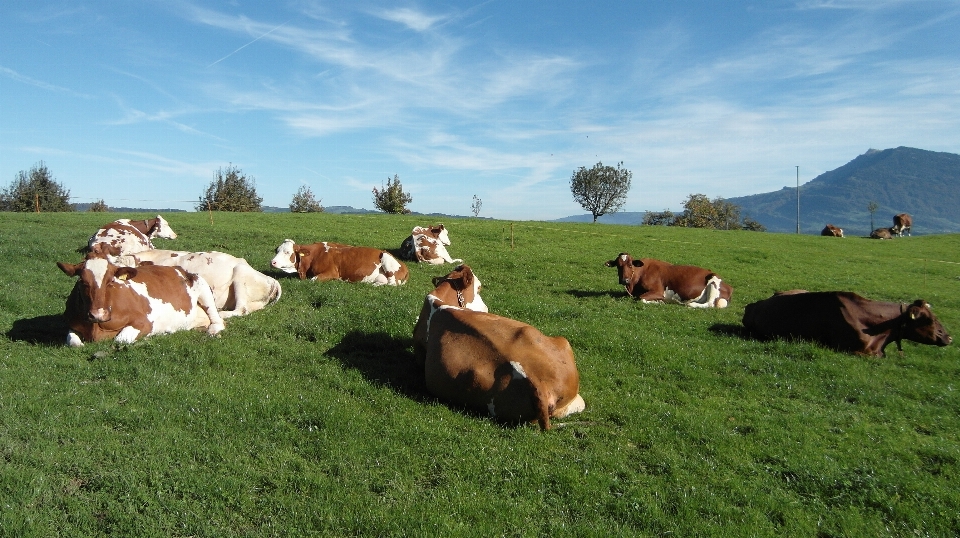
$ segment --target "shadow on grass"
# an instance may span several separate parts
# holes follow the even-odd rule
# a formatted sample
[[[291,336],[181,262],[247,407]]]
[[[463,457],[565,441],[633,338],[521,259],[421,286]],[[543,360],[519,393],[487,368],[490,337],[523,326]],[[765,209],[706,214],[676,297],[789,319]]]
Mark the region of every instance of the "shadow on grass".
[[[54,345],[63,345],[69,328],[64,319],[62,314],[40,316],[33,318],[17,320],[13,323],[12,328],[7,333],[7,337],[13,341],[25,341],[33,344]]]
[[[589,291],[585,290],[566,290],[567,294],[581,299],[586,298],[602,297],[619,298],[625,298],[627,295],[624,290]]]
[[[728,324],[717,323],[709,327],[709,329],[712,333],[726,336],[735,337],[745,340],[759,340],[759,338],[754,337],[749,330],[742,325]]]
[[[371,381],[388,387],[405,396],[418,401],[433,400],[427,393],[422,368],[418,368],[412,352],[412,338],[398,338],[385,333],[369,333],[353,331],[344,336],[339,343],[325,353],[337,359],[346,367],[356,369]]]

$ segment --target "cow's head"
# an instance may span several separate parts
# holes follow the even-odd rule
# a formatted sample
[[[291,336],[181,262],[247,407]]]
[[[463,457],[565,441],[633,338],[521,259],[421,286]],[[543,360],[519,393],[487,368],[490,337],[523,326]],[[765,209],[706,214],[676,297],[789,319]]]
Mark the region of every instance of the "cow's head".
[[[147,235],[152,238],[157,237],[169,239],[177,239],[177,234],[172,229],[169,224],[161,215],[157,215],[151,228]]]
[[[296,245],[292,239],[285,239],[283,243],[276,248],[276,255],[271,261],[271,266],[287,273],[297,273],[297,264]]]
[[[62,262],[57,262],[58,266],[66,275],[79,277],[78,282],[80,289],[80,299],[84,309],[86,309],[88,321],[95,323],[111,321],[113,307],[110,303],[107,291],[109,286],[137,275],[137,269],[129,267],[117,267],[106,258],[91,252],[84,261],[78,264],[69,264]]]
[[[470,267],[466,265],[459,265],[450,273],[445,276],[433,278],[435,288],[431,295],[437,297],[446,304],[480,312],[489,312],[487,307],[480,296],[481,282],[475,275]]]
[[[604,266],[611,267],[617,267],[618,271],[619,283],[624,286],[631,284],[634,280],[635,269],[643,266],[642,260],[634,260],[629,254],[622,252],[614,259],[606,262]]]
[[[447,246],[451,245],[448,232],[442,223],[437,225],[430,228],[432,235],[439,240],[442,244]]]
[[[933,313],[929,304],[922,300],[916,300],[906,308],[901,317],[902,329],[902,337],[919,343],[941,346],[949,345],[953,340]]]

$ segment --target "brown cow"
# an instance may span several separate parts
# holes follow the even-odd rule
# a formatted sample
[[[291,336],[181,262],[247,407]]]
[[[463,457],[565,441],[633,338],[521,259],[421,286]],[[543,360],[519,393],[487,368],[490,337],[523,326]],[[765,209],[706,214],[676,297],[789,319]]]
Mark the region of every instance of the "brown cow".
[[[732,293],[732,287],[710,270],[688,265],[676,265],[655,259],[645,258],[636,260],[626,253],[620,253],[618,257],[605,263],[606,267],[618,267],[619,282],[625,287],[628,294],[646,303],[671,302],[699,308],[711,307],[722,308],[728,306]]]
[[[756,336],[809,339],[840,351],[873,356],[884,356],[884,349],[890,342],[895,342],[902,353],[901,339],[913,340],[918,343],[945,346],[951,343],[952,339],[930,309],[930,305],[922,300],[906,303],[873,301],[851,292],[840,291],[812,292],[794,290],[775,294],[767,299],[746,305],[742,321],[744,327]]]
[[[206,328],[209,335],[215,335],[224,329],[223,320],[219,314],[210,287],[203,278],[179,268],[148,265],[135,268],[114,266],[97,245],[80,264],[56,263],[66,275],[80,277],[67,300],[64,316],[71,330],[67,336],[67,345],[82,346],[84,342],[92,342],[112,338],[119,343],[129,343],[146,336],[196,328]]]
[[[133,254],[141,251],[155,249],[151,239],[156,238],[176,239],[177,235],[172,229],[167,221],[157,214],[157,218],[142,220],[119,219],[100,228],[95,234],[90,237],[86,249],[79,249],[84,252],[89,252],[95,244],[103,244],[117,248],[121,255]]]
[[[307,245],[296,245],[292,239],[286,239],[276,250],[277,254],[270,263],[273,267],[289,273],[297,273],[301,280],[307,278],[320,281],[338,280],[370,283],[376,286],[405,284],[410,273],[407,267],[387,252],[379,249],[324,242]]]
[[[461,263],[463,259],[452,259],[445,247],[451,244],[448,231],[442,223],[431,227],[423,227],[417,226],[412,229],[411,235],[404,240],[400,248],[400,256],[408,260],[433,264],[454,263]]]
[[[890,239],[893,237],[894,233],[892,228],[879,228],[872,231],[869,238],[878,239]]]
[[[909,237],[911,235],[912,219],[911,215],[906,213],[902,213],[894,216],[893,218],[894,226],[889,230],[894,234],[901,237],[904,231],[905,231]]]
[[[579,393],[579,376],[570,344],[564,337],[548,337],[532,326],[515,320],[458,306],[461,301],[453,290],[479,290],[480,284],[468,266],[462,265],[452,273],[439,279],[437,288],[426,297],[413,334],[415,355],[419,363],[423,363],[427,389],[436,397],[482,412],[487,412],[496,419],[511,422],[537,421],[543,430],[551,429],[550,418],[560,418],[584,410],[585,404]],[[464,303],[467,307],[475,301]]]
[[[827,224],[821,233],[822,236],[843,237],[843,230],[840,228],[831,224]]]

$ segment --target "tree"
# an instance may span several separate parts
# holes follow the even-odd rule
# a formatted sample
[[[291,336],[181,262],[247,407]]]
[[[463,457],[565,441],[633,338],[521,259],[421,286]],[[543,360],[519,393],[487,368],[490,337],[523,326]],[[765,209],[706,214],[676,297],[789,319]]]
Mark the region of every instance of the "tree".
[[[48,168],[40,161],[31,168],[29,172],[21,170],[8,188],[0,192],[0,210],[20,212],[67,212],[76,210],[69,202],[70,196],[69,190],[65,190],[62,185],[56,182]]]
[[[101,199],[89,205],[88,212],[108,212],[109,208],[103,199]]]
[[[309,186],[302,185],[294,196],[290,204],[290,211],[296,213],[322,212],[325,210],[320,203],[321,200],[316,200]]]
[[[624,204],[631,185],[632,172],[622,167],[623,162],[619,163],[616,168],[602,165],[599,161],[593,168],[589,169],[582,167],[574,171],[570,181],[570,187],[575,201],[592,214],[594,224],[599,216],[610,213],[616,213]]]
[[[226,168],[219,168],[214,175],[214,179],[208,186],[196,207],[197,211],[211,210],[216,211],[249,212],[261,212],[262,197],[257,195],[254,178],[243,175],[240,169],[231,165]]]
[[[396,173],[392,180],[388,177],[386,186],[378,190],[375,186],[372,191],[374,204],[377,208],[386,213],[402,214],[411,212],[405,206],[412,202],[412,196],[403,192],[399,177]]]
[[[676,216],[668,210],[661,212],[646,212],[643,221],[643,225],[659,225],[734,230],[766,231],[762,224],[748,217],[740,218],[740,207],[719,197],[711,201],[705,194],[690,194],[684,204],[684,211]]]
[[[480,210],[482,206],[482,201],[475,193],[473,196],[473,202],[471,205],[471,209],[475,217],[478,217]]]
[[[870,214],[871,221],[870,230],[871,232],[875,229],[874,224],[874,215],[875,211],[880,207],[875,201],[870,201],[867,206],[867,208]]]
[[[675,218],[673,213],[667,209],[662,212],[656,212],[646,211],[642,223],[644,225],[656,225],[667,226],[672,225],[674,218]]]

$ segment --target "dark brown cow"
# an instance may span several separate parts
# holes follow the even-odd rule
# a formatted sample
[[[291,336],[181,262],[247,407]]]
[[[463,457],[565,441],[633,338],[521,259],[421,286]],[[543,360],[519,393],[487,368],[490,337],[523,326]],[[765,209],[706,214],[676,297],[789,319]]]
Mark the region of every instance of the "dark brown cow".
[[[435,290],[426,296],[414,333],[415,357],[423,364],[427,389],[438,398],[489,414],[499,420],[514,422],[537,421],[544,430],[551,429],[551,418],[560,418],[584,410],[585,404],[579,393],[579,376],[570,344],[564,337],[548,337],[532,326],[515,320],[458,306],[463,300],[457,290],[480,290],[480,283],[468,266],[462,265],[450,274],[437,280],[439,284]],[[469,307],[475,300],[463,304]]]
[[[80,277],[67,300],[64,316],[71,330],[67,336],[67,345],[82,346],[84,342],[92,342],[112,338],[119,343],[129,343],[146,336],[196,328],[206,328],[209,335],[215,335],[224,329],[223,320],[219,314],[210,287],[203,278],[177,267],[146,265],[136,268],[115,266],[101,250],[98,244],[82,263],[76,264],[58,262],[58,266],[66,275]]]
[[[872,231],[869,238],[878,239],[892,239],[894,233],[892,228],[879,228]]]
[[[619,281],[630,295],[646,303],[659,302],[671,302],[692,307],[710,307],[723,308],[728,305],[732,294],[732,287],[710,270],[694,266],[673,264],[659,260],[646,258],[636,260],[626,253],[620,253],[618,257],[605,263],[606,267],[617,267],[618,271]]]
[[[831,224],[827,224],[821,233],[822,236],[843,237],[843,230],[840,228]]]
[[[744,327],[757,337],[798,338],[812,340],[839,351],[875,356],[883,356],[885,346],[895,341],[902,353],[901,340],[905,339],[924,344],[945,346],[951,343],[952,339],[930,309],[930,305],[921,300],[910,303],[883,302],[870,300],[851,292],[840,291],[816,292],[795,290],[776,294],[767,299],[747,305],[742,320]]]
[[[893,219],[894,225],[890,230],[892,233],[902,237],[902,236],[905,231],[909,237],[911,235],[912,219],[911,215],[904,213],[894,215]]]
[[[408,280],[409,269],[387,252],[379,249],[324,242],[307,245],[296,245],[292,239],[286,239],[276,250],[277,254],[271,262],[272,266],[285,272],[298,274],[300,279],[309,279],[321,281],[338,280],[370,283],[375,286],[384,285],[402,285]]]

